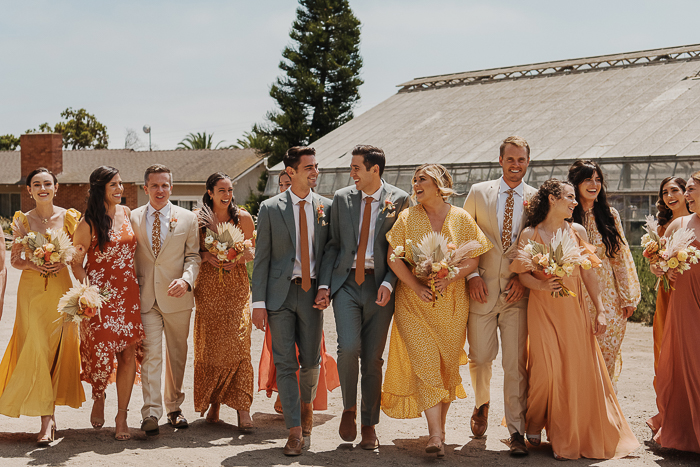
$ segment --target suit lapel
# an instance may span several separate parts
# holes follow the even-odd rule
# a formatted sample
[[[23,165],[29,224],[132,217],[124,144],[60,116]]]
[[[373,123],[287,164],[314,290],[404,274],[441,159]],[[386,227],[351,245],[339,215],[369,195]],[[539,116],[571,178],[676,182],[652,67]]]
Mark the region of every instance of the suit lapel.
[[[291,198],[290,190],[288,189],[285,196],[280,197],[279,207],[286,225],[289,232],[293,247],[296,249],[296,231],[294,215],[293,210],[293,204]]]
[[[497,213],[499,192],[500,179],[496,179],[488,188],[489,191],[487,197],[489,203],[488,210],[488,214],[490,219],[492,230],[495,234],[494,236],[497,237],[498,245],[503,249]]]
[[[166,236],[164,241],[161,247],[161,254],[165,250],[172,236],[173,232],[170,228],[170,223],[173,220],[178,218],[178,214],[176,210],[177,208],[176,206],[171,204],[170,209],[170,221],[160,227],[162,228],[166,228]]]
[[[348,204],[353,228],[352,232],[355,244],[359,242],[360,217],[362,200],[362,195],[360,191],[353,189],[348,196]]]
[[[380,197],[379,204],[379,210],[376,221],[375,225],[374,236],[375,246],[376,244],[376,240],[382,226],[386,218],[389,213],[387,209],[384,209],[386,200],[392,201],[391,198],[393,192],[389,190],[385,182],[383,191]]]
[[[139,223],[138,227],[140,231],[140,235],[143,240],[147,245],[147,248],[153,258],[155,258],[155,254],[154,254],[152,246],[152,242],[148,235],[147,225],[148,221],[147,217],[148,211],[148,204],[140,216]]]
[[[321,225],[319,221],[317,213],[320,201],[315,193],[312,193],[312,210],[314,231],[313,240],[313,245],[315,258],[319,259],[319,247],[320,243],[318,234],[319,234],[318,230]],[[317,259],[316,264],[316,270],[318,271],[319,262]]]

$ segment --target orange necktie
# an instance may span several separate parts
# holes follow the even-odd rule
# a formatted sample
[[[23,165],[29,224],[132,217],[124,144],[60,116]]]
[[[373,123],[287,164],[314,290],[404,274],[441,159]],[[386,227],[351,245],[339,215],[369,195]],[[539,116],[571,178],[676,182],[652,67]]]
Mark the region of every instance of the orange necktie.
[[[299,221],[300,241],[302,273],[302,290],[307,291],[311,288],[310,267],[309,247],[308,240],[308,229],[305,208],[306,201],[302,200],[299,203]]]
[[[365,255],[368,241],[371,213],[371,203],[374,199],[371,197],[366,197],[360,235],[360,239],[356,259],[356,266],[355,279],[357,284],[360,285],[365,281]]]

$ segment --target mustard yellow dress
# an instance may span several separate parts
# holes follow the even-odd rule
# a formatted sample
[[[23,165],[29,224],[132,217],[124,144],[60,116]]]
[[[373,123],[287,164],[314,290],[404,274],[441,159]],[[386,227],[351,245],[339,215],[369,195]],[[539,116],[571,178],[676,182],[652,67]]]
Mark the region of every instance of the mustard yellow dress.
[[[57,275],[48,279],[46,290],[44,290],[45,280],[36,270],[26,270],[22,272],[17,294],[17,307],[13,334],[0,364],[0,413],[10,417],[51,415],[54,411],[54,405],[66,405],[78,409],[86,399],[80,380],[79,332],[75,323],[66,323],[57,310],[59,298],[73,285],[67,268],[62,268]],[[64,229],[72,237],[80,218],[80,212],[70,208],[65,214]],[[14,219],[19,218],[27,232],[31,231],[28,220],[22,212],[16,212]]]
[[[380,407],[391,418],[419,418],[423,411],[441,402],[450,402],[458,398],[467,398],[458,367],[469,362],[464,350],[469,304],[465,279],[451,283],[434,304],[423,302],[410,287],[399,281],[396,287],[395,312],[391,333],[389,354]],[[470,257],[479,256],[493,247],[469,214],[462,209],[452,206],[442,226],[441,233],[457,246],[476,239],[482,245]],[[387,238],[393,249],[402,245],[405,249],[407,238],[417,245],[425,234],[431,232],[432,228],[424,208],[418,205],[401,212]]]

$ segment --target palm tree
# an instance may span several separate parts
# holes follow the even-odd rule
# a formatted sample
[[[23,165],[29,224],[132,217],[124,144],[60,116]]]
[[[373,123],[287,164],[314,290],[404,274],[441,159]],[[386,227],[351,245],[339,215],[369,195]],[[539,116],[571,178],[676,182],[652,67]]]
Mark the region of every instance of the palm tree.
[[[178,144],[177,149],[218,149],[219,147],[224,141],[219,142],[212,148],[213,141],[213,134],[207,134],[206,131],[201,133],[190,133]]]
[[[253,130],[244,132],[243,136],[237,140],[236,144],[229,146],[232,148],[243,148],[257,149],[260,153],[265,155],[270,153],[273,149],[274,141],[267,131],[256,124],[255,123],[252,129]]]

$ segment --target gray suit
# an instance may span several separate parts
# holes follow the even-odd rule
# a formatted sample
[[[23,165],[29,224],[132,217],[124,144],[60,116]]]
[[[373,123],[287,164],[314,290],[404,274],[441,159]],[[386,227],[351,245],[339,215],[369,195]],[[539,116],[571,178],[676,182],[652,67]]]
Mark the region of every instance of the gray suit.
[[[400,211],[408,207],[409,197],[407,193],[391,185],[384,183],[379,202],[379,211],[376,218],[374,233],[374,275],[367,275],[363,284],[357,284],[352,266],[355,259],[360,237],[362,194],[353,186],[338,190],[334,196],[331,220],[331,238],[326,247],[323,269],[327,273],[326,265],[333,265],[330,282],[338,339],[338,368],[345,410],[354,407],[357,402],[357,386],[359,369],[362,373],[361,386],[362,391],[361,424],[367,426],[376,425],[379,420],[383,361],[382,356],[394,309],[394,296],[384,308],[376,304],[377,292],[383,282],[387,282],[394,288],[398,279],[387,264],[388,241],[385,236],[394,224]],[[358,267],[364,267],[364,258],[358,262]],[[393,203],[393,207],[387,207],[386,201]],[[358,369],[358,358],[362,367]]]
[[[315,397],[320,365],[320,352],[323,327],[323,311],[313,308],[318,285],[329,285],[321,281],[312,281],[312,288],[304,292],[300,285],[292,283],[296,251],[296,228],[291,189],[261,203],[258,216],[256,248],[252,286],[252,302],[265,301],[272,340],[272,352],[277,374],[277,383],[287,429],[301,425],[300,399],[306,403],[311,403]],[[328,219],[331,213],[331,201],[312,192],[312,208],[314,219],[314,241],[312,247],[315,254],[315,278],[324,278],[321,267],[329,230]],[[319,220],[318,209],[322,204],[325,216]],[[299,351],[299,357],[297,361],[295,344]],[[295,375],[299,370],[299,381]]]

